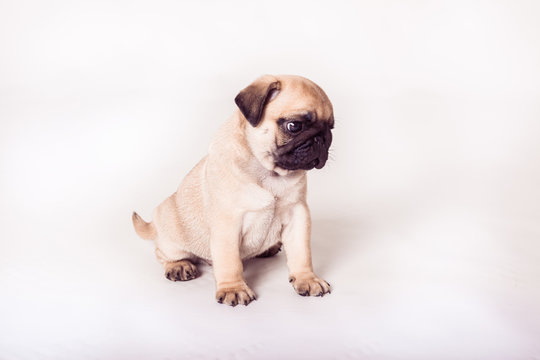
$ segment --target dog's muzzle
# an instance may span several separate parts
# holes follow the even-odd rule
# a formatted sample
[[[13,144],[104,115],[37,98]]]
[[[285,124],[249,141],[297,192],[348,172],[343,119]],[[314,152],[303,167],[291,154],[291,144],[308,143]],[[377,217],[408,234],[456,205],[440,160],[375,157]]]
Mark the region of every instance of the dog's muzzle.
[[[332,138],[329,127],[310,137],[295,138],[290,142],[278,148],[274,154],[275,164],[279,167],[288,170],[310,170],[314,168],[321,169],[325,164],[328,158],[328,152]]]

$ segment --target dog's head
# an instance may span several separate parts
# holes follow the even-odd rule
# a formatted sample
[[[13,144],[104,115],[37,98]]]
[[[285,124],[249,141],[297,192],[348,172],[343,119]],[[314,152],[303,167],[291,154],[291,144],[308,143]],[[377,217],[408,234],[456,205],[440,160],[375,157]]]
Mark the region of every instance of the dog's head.
[[[310,170],[314,168],[322,169],[328,158],[328,152],[332,139],[331,129],[335,126],[332,105],[328,98],[322,89],[310,80],[299,76],[271,76],[267,75],[258,79],[244,89],[236,96],[235,101],[242,116],[246,121],[246,138],[252,152],[265,168],[276,172],[281,175],[297,170]]]

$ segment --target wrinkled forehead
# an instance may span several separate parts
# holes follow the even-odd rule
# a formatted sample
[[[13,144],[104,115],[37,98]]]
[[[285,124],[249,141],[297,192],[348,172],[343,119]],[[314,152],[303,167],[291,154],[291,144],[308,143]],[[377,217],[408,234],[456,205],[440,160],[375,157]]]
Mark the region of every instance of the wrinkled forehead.
[[[269,103],[266,108],[265,117],[277,118],[284,117],[289,117],[306,113],[311,112],[315,114],[317,119],[323,121],[333,121],[333,110],[330,102],[324,91],[315,84],[305,78],[303,81],[296,80],[288,81],[282,81],[279,93]]]

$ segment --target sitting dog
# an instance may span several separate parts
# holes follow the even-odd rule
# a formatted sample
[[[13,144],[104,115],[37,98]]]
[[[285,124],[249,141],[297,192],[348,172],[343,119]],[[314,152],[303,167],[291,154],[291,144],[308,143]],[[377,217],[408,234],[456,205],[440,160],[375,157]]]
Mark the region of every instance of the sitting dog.
[[[248,304],[257,298],[244,279],[242,260],[258,256],[271,256],[278,252],[283,244],[290,275],[289,280],[299,295],[322,296],[330,291],[330,285],[313,272],[310,245],[311,220],[306,198],[306,172],[314,168],[320,169],[325,165],[332,140],[334,121],[332,104],[321,88],[306,78],[288,75],[278,76],[265,75],[259,78],[239,93],[234,100],[238,109],[220,129],[212,142],[208,153],[186,176],[175,193],[169,197],[154,210],[152,223],[148,223],[133,212],[133,223],[138,236],[155,241],[157,258],[164,265],[166,277],[173,281],[185,281],[198,277],[197,260],[202,259],[212,264],[217,287],[216,300],[227,305]]]

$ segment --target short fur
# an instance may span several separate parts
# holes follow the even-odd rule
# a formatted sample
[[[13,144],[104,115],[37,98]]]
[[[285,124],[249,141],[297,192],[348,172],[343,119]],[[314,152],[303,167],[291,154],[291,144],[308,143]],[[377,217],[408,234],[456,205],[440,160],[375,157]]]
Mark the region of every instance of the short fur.
[[[293,288],[301,295],[321,296],[330,292],[330,285],[314,274],[311,260],[310,239],[311,220],[306,200],[306,169],[324,167],[332,138],[330,130],[334,122],[332,106],[325,93],[310,80],[297,76],[266,76],[260,78],[239,93],[235,100],[239,108],[221,128],[212,142],[207,155],[185,177],[177,191],[155,209],[152,223],[147,223],[134,212],[133,221],[136,231],[142,238],[155,240],[156,255],[165,268],[167,277],[172,280],[190,280],[198,275],[194,264],[199,258],[212,263],[217,287],[216,300],[233,306],[239,303],[246,305],[255,299],[255,294],[248,286],[243,278],[242,260],[261,255],[277,253],[282,242],[286,255]],[[295,119],[302,122],[306,130],[298,134],[290,134],[284,126]]]

